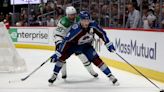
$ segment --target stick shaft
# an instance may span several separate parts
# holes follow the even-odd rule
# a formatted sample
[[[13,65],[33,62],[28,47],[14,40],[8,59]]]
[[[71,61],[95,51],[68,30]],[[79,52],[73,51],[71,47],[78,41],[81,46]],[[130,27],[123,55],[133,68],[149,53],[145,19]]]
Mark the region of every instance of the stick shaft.
[[[118,56],[123,60],[136,71],[146,79],[157,88],[160,89],[160,87],[158,86],[147,77],[137,69],[131,64],[120,55],[116,52],[115,52],[117,55]]]
[[[51,59],[52,58],[49,58],[39,66],[29,74],[25,77],[21,79],[21,81],[25,81],[27,79],[34,73],[39,69]]]

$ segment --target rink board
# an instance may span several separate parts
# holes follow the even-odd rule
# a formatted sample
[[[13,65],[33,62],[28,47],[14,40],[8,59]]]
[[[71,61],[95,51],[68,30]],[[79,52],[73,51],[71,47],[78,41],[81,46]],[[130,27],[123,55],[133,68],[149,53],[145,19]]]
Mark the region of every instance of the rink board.
[[[116,51],[129,62],[142,72],[147,76],[151,78],[159,81],[164,82],[164,66],[163,68],[164,62],[163,63],[164,58],[162,57],[163,53],[164,42],[163,44],[164,36],[164,32],[155,32],[139,31],[129,30],[129,31],[109,29],[105,29],[109,38],[114,44],[116,48]],[[10,30],[11,37],[13,40],[17,48],[25,48],[53,50],[55,49],[54,47],[53,36],[53,32],[55,29],[55,27],[21,27],[15,28],[17,27],[12,27]],[[115,54],[111,53],[109,53],[105,46],[102,44],[101,40],[98,40],[97,45],[99,45],[99,53],[102,58],[108,65],[137,74],[137,73]]]
[[[164,58],[163,56],[164,54],[163,50],[164,44],[163,42],[164,38],[164,32],[158,32],[146,31],[128,30],[120,30],[106,29],[107,34],[113,43],[116,49],[116,52],[120,54],[123,58],[132,64],[135,65],[136,68],[142,72],[147,76],[153,79],[158,80],[164,82],[164,66],[163,68],[164,62],[163,63]],[[112,66],[125,70],[138,74],[131,68],[122,60],[116,55],[114,54],[109,54],[104,45],[101,45],[100,52],[101,56],[107,61],[108,65],[110,64]],[[106,60],[110,58],[112,60]],[[114,61],[119,61],[117,62],[112,62]]]

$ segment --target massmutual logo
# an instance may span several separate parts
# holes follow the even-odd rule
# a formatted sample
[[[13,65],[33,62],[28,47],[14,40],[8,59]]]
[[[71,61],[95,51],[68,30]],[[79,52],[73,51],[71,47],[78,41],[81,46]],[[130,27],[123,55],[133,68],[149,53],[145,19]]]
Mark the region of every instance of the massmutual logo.
[[[38,0],[23,0],[21,1],[28,2],[34,2]]]
[[[119,37],[119,39],[115,39],[115,44],[114,44],[116,49],[121,53],[135,56],[140,57],[147,59],[149,59],[156,60],[157,52],[157,42],[151,43],[151,45],[145,44],[147,43],[142,43],[137,40],[131,40],[127,43],[123,42]]]

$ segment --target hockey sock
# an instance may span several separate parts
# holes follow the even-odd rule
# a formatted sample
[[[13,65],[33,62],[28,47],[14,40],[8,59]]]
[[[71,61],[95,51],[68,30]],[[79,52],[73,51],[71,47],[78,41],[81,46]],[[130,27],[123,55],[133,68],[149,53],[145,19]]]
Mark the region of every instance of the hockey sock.
[[[66,76],[67,75],[66,66],[66,62],[64,60],[63,64],[62,71],[61,69],[62,76]]]
[[[99,68],[102,72],[108,76],[110,73],[111,75],[111,71],[110,70],[104,62],[99,58],[95,58],[93,61],[94,64],[98,67],[99,67]]]
[[[57,61],[55,65],[54,70],[53,70],[55,74],[58,74],[62,67],[64,63],[61,61]]]
[[[97,76],[97,73],[94,71],[90,61],[88,61],[87,57],[83,54],[79,54],[78,56],[80,60],[81,60],[83,64],[90,74],[94,76],[94,75]]]

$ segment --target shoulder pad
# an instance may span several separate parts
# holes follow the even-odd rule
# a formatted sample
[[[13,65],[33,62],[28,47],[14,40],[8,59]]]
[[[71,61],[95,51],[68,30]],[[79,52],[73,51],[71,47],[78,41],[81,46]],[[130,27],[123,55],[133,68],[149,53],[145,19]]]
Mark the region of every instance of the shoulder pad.
[[[69,33],[65,36],[69,39],[70,39],[75,36],[79,31],[80,33],[80,29],[78,24],[76,24],[72,25],[73,26],[69,29]]]
[[[76,22],[79,22],[80,21],[80,17],[78,15],[76,18]]]
[[[66,16],[64,17],[62,17],[59,22],[60,24],[67,28],[71,26],[70,21]]]

